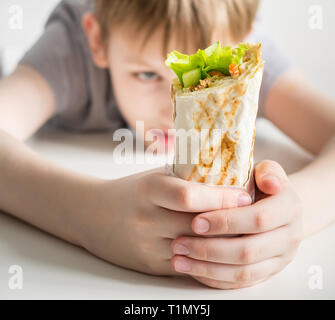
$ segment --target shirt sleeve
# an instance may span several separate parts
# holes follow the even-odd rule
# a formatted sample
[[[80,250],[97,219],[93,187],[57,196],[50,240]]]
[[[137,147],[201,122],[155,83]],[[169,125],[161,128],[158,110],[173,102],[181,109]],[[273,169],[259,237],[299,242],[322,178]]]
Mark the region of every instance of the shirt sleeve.
[[[80,42],[75,30],[82,26],[78,22],[71,18],[71,13],[67,12],[65,5],[59,5],[53,12],[46,24],[44,32],[35,44],[28,50],[19,63],[27,65],[32,67],[40,73],[50,85],[54,95],[55,101],[55,115],[59,115],[65,112],[71,107],[73,110],[83,108],[88,99],[86,87],[87,87],[85,74],[84,59],[80,46]]]
[[[261,42],[262,46],[262,56],[265,62],[264,65],[264,71],[263,78],[260,91],[258,117],[265,117],[264,110],[264,106],[268,95],[274,85],[281,75],[286,71],[294,66],[293,62],[290,59],[275,43],[271,38],[267,32],[264,24],[262,20],[258,16],[255,22],[254,30],[251,34],[245,41],[248,42]]]

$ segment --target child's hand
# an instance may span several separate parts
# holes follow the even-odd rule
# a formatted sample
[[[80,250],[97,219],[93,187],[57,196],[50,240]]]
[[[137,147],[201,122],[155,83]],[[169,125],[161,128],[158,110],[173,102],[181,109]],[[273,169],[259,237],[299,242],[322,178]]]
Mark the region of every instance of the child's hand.
[[[164,167],[112,181],[106,181],[93,190],[89,207],[80,217],[81,241],[82,246],[92,253],[112,263],[128,268],[147,273],[159,275],[173,275],[178,274],[171,268],[170,261],[172,256],[171,242],[180,235],[189,236],[197,236],[192,230],[192,221],[196,213],[235,207],[239,206],[239,196],[244,195],[244,205],[248,205],[251,201],[250,197],[244,190],[213,187],[187,181],[166,175]]]
[[[192,222],[192,229],[203,237],[194,237],[182,236],[173,241],[172,250],[176,255],[171,260],[171,264],[176,271],[182,272],[190,275],[199,281],[209,286],[224,289],[239,288],[253,285],[266,279],[282,270],[287,264],[291,262],[296,253],[298,245],[302,239],[302,204],[286,174],[280,165],[273,161],[268,160],[259,163],[255,168],[255,178],[257,186],[264,194],[270,195],[249,206],[208,212],[196,215]],[[220,236],[229,234],[242,234],[238,237],[224,238]]]

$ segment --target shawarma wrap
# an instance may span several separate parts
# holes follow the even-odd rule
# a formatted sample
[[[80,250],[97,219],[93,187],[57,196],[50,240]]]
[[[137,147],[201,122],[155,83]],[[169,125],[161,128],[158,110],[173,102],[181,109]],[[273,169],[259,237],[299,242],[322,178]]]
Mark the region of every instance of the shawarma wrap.
[[[178,78],[173,79],[171,87],[171,97],[173,105],[173,117],[175,132],[174,160],[171,170],[174,175],[183,179],[211,185],[219,185],[243,188],[253,193],[253,157],[256,117],[258,109],[258,101],[264,66],[264,62],[261,56],[261,44],[240,44],[237,48],[221,47],[220,43],[216,42],[205,50],[199,50],[196,54],[188,56],[175,51],[169,54],[165,64],[176,73]]]

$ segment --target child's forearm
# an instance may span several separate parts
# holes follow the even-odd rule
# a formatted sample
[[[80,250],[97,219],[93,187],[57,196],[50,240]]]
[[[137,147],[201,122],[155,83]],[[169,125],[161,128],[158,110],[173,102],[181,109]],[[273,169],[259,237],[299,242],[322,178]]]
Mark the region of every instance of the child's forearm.
[[[303,210],[304,214],[303,218],[304,224],[304,236],[306,237],[320,230],[335,221],[335,136],[333,136],[319,155],[313,162],[301,170],[289,176],[290,179],[303,202],[304,208]]]
[[[8,134],[0,130],[0,209],[70,242],[79,245],[80,243],[79,235],[81,230],[79,215],[84,214],[83,211],[88,210],[89,203],[94,197],[94,193],[95,187],[100,181],[94,178],[84,176],[61,168],[45,160],[34,153],[26,146]]]
[[[19,140],[24,141],[41,127],[47,120],[51,118],[54,113],[54,99],[51,87],[43,77],[35,70],[28,66],[19,65],[13,73],[7,77],[0,80],[0,129],[11,134]]]

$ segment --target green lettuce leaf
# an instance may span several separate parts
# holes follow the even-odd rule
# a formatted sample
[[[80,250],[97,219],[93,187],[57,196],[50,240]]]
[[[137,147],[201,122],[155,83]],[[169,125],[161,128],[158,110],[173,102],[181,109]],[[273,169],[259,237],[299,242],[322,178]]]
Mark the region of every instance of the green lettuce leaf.
[[[207,55],[205,71],[208,72],[212,70],[216,70],[221,72],[225,74],[225,75],[229,75],[229,66],[232,62],[233,58],[233,54],[232,49],[230,46],[222,47],[219,44],[212,52],[208,57]]]
[[[200,69],[201,79],[209,77],[208,71],[209,72],[213,70],[219,71],[228,76],[230,75],[229,71],[229,67],[231,63],[241,64],[243,56],[248,48],[248,46],[244,44],[239,44],[237,48],[234,49],[229,46],[221,47],[219,40],[203,50],[199,49],[196,54],[190,55],[186,55],[174,50],[173,52],[169,53],[165,62],[166,66],[170,68],[174,71],[183,87],[185,87],[183,80],[183,74],[195,69]],[[198,77],[194,77],[194,83],[188,80],[187,86],[196,85],[199,81]]]
[[[197,68],[200,68],[200,70],[203,70],[205,63],[204,57],[202,52],[203,51],[199,49],[196,54],[190,55],[186,55],[179,52],[175,50],[168,54],[168,56],[165,62],[166,65],[174,71],[178,78],[182,86],[184,86],[183,82],[182,75],[187,72]]]

